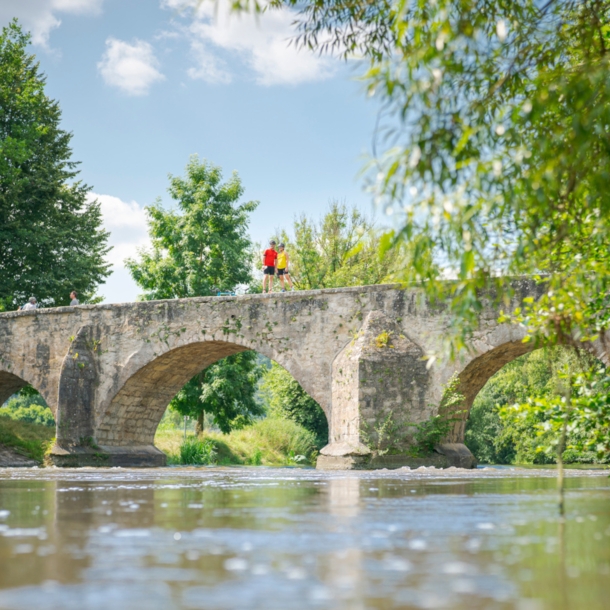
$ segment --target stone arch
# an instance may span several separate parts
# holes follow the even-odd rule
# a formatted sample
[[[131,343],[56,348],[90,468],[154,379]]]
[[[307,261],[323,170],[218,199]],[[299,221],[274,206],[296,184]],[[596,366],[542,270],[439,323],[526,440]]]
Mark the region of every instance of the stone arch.
[[[512,340],[496,346],[471,360],[459,374],[459,392],[466,397],[458,408],[459,413],[456,417],[457,420],[447,440],[453,443],[463,443],[466,426],[472,406],[478,394],[490,378],[503,367],[517,358],[540,348],[530,343],[524,343],[520,340]],[[594,343],[585,342],[580,347],[589,352],[607,364],[609,356],[599,341]]]
[[[26,386],[31,385],[37,389],[49,406],[52,404],[48,399],[44,391],[36,387],[35,382],[31,383],[31,382],[19,376],[0,368],[0,406],[13,395]],[[51,409],[54,417],[56,417],[55,410]]]
[[[0,406],[11,396],[28,385],[27,381],[9,372],[0,371]]]
[[[269,357],[289,372],[301,383],[290,364],[273,352],[266,354],[263,350],[229,341],[208,340],[189,343],[168,350],[163,354],[147,359],[146,363],[137,368],[134,363],[142,361],[135,353],[130,359],[134,364],[126,366],[131,373],[120,386],[118,390],[106,401],[107,405],[100,414],[95,425],[95,440],[100,445],[108,447],[152,445],[157,427],[170,401],[194,375],[215,362],[231,355],[252,349]]]

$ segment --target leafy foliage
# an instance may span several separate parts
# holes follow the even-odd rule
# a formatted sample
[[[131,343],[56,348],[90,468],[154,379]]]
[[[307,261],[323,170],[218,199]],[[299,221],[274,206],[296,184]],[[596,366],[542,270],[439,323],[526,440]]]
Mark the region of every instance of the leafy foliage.
[[[392,412],[390,412],[384,417],[380,417],[374,424],[370,425],[365,421],[362,421],[361,436],[363,443],[377,456],[382,456],[388,453],[397,453],[400,451],[396,446],[396,441],[400,440],[401,434],[404,426],[394,421]]]
[[[267,412],[270,417],[285,418],[295,422],[315,435],[316,446],[320,448],[328,443],[328,423],[325,414],[317,402],[307,394],[293,377],[274,361],[271,367],[264,373],[260,387],[261,396],[267,408]]]
[[[577,374],[573,375],[567,367],[562,370],[559,375],[562,380],[569,385],[568,396],[544,396],[536,398],[530,398],[527,402],[503,408],[501,414],[508,422],[524,420],[529,422],[538,437],[545,437],[545,442],[538,445],[537,450],[550,456],[560,448],[562,455],[568,454],[569,461],[586,461],[579,459],[582,454],[587,455],[587,462],[594,456],[600,461],[610,462],[610,376],[603,366],[596,366]],[[562,448],[564,425],[567,430],[567,438]]]
[[[268,417],[243,428],[234,430],[227,434],[206,430],[199,436],[200,440],[213,443],[215,453],[214,462],[220,465],[240,464],[255,465],[297,465],[305,462],[314,463],[317,453],[315,435],[292,420]],[[182,431],[157,430],[154,444],[167,453],[169,463],[180,463],[180,448],[183,443]]]
[[[127,259],[126,264],[137,284],[145,291],[144,298],[148,300],[205,296],[221,291],[233,291],[237,285],[251,283],[250,258],[251,243],[247,235],[249,214],[257,208],[258,202],[237,203],[245,191],[236,172],[227,182],[222,183],[222,172],[220,168],[193,156],[187,165],[185,177],[170,177],[169,193],[178,205],[178,210],[165,210],[159,200],[153,205],[146,208],[149,220],[149,233],[152,243],[152,251],[143,250],[139,251],[139,260]]]
[[[28,422],[32,424],[37,424],[51,428],[55,428],[55,419],[49,407],[44,407],[40,405],[32,404],[26,407],[19,407],[15,408],[10,403],[0,411],[0,415],[5,415],[16,420]]]
[[[572,370],[581,371],[578,375],[587,375],[594,386],[600,385],[590,376],[588,363],[582,361],[572,350],[561,348],[537,350],[506,365],[488,381],[475,400],[467,424],[465,442],[480,462],[508,464],[515,463],[554,463],[558,437],[549,425],[550,411],[538,407],[530,408],[525,406],[561,402],[561,371],[567,367]],[[584,447],[578,439],[589,438],[589,433],[580,426],[582,420],[574,418],[568,439],[568,448],[564,453],[564,461],[593,463],[605,459],[598,457],[592,449]],[[595,374],[595,379],[602,380],[607,374],[598,369]]]
[[[234,429],[240,428],[251,423],[253,417],[264,415],[264,406],[256,400],[257,385],[263,371],[258,363],[256,352],[246,351],[225,358],[211,365],[188,382],[170,403],[170,408],[183,415],[188,415],[199,420],[202,430],[204,413],[212,414],[214,422],[224,434]]]
[[[182,298],[214,294],[218,290],[234,290],[238,284],[248,283],[252,280],[249,262],[251,255],[251,243],[247,235],[249,215],[257,206],[256,202],[238,203],[243,193],[242,183],[235,172],[227,182],[222,183],[222,172],[220,168],[193,156],[187,165],[185,177],[170,177],[169,193],[178,204],[178,210],[164,210],[159,201],[147,208],[152,251],[141,250],[138,260],[128,259],[126,263],[136,283],[145,290],[144,299]],[[256,386],[261,373],[255,352],[242,352],[213,364],[191,379],[171,402],[171,408],[198,420],[200,432],[203,428],[205,413],[213,414],[215,424],[224,432],[249,423],[251,418],[263,414],[263,409],[255,400]]]
[[[109,250],[107,246],[108,234],[102,228],[102,219],[99,202],[86,200],[91,189],[78,180],[77,163],[71,160],[70,134],[60,128],[61,113],[58,103],[45,95],[45,78],[40,72],[34,56],[27,53],[29,36],[23,33],[18,22],[14,21],[0,32],[0,310],[15,309],[33,295],[42,306],[68,305],[70,290],[77,290],[82,302],[92,299],[98,285],[110,274],[109,265],[104,259]]]
[[[412,262],[396,277],[420,284],[428,297],[448,302],[455,330],[447,338],[446,353],[453,355],[465,347],[486,298],[507,304],[513,295],[509,276],[543,274],[548,289],[538,302],[527,303],[514,315],[540,343],[588,341],[607,328],[610,318],[609,214],[610,149],[607,145],[610,116],[609,52],[610,48],[610,2],[606,0],[570,0],[563,2],[460,0],[373,2],[366,0],[334,0],[326,2],[275,0],[272,5],[296,8],[296,42],[316,50],[365,57],[367,93],[380,99],[381,107],[377,143],[383,147],[372,161],[370,187],[380,205],[395,212],[400,228],[388,235],[387,245],[406,248]],[[235,4],[252,5],[246,0]]]
[[[214,442],[210,439],[201,439],[190,437],[184,441],[180,447],[180,463],[187,465],[210,465],[215,463],[216,453]]]
[[[344,204],[333,201],[321,221],[316,223],[304,215],[295,221],[293,229],[294,242],[286,232],[281,233],[290,257],[291,274],[297,287],[303,290],[360,285],[380,284],[402,263],[399,248],[387,255],[379,256],[381,235],[370,221],[355,207],[350,209]]]
[[[4,404],[0,410],[0,414],[10,417],[12,419],[51,427],[55,427],[55,420],[51,411],[42,397],[39,395],[19,395],[10,399]]]

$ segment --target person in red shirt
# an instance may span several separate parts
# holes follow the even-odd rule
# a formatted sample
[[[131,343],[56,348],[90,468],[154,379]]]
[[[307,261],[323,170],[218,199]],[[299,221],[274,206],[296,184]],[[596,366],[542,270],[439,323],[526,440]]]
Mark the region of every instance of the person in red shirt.
[[[263,280],[263,288],[262,292],[265,293],[267,283],[268,285],[268,293],[272,292],[274,276],[276,272],[277,252],[275,249],[276,242],[272,239],[269,243],[270,247],[264,251],[262,259],[263,265],[263,271],[264,275]]]

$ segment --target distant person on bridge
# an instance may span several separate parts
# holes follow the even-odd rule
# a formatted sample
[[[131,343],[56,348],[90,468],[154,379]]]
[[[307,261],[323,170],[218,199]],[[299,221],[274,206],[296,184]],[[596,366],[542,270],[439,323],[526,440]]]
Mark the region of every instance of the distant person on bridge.
[[[19,308],[23,311],[34,310],[38,308],[38,306],[36,298],[32,296],[26,304]]]
[[[276,242],[272,239],[269,243],[270,247],[264,251],[262,259],[264,276],[263,278],[263,295],[268,285],[267,293],[271,293],[273,286],[273,281],[276,271],[276,265],[278,253],[275,249]]]
[[[72,291],[70,294],[71,302],[70,301],[70,306],[77,306],[80,304],[78,299],[76,291]]]
[[[294,290],[288,269],[289,257],[285,250],[285,245],[281,242],[278,247],[279,251],[277,255],[277,274],[279,278],[281,286],[281,292],[285,292],[284,283],[285,278],[292,292]]]

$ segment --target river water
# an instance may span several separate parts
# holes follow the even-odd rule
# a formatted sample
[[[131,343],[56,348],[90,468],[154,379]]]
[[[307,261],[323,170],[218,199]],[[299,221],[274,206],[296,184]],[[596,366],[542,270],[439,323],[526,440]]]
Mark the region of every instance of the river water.
[[[607,473],[573,472],[567,480],[567,520],[557,519],[554,473],[534,470],[435,470],[326,473],[303,469],[227,468],[168,468],[155,470],[103,470],[7,469],[0,472],[0,606],[3,610],[244,609],[285,610],[382,610],[416,608],[553,610],[610,609],[610,480]]]

